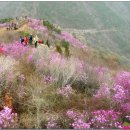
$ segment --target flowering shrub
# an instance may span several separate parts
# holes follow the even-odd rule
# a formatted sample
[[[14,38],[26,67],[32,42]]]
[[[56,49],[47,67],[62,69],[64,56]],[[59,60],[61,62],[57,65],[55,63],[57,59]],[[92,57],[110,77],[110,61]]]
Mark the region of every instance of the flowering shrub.
[[[46,32],[48,30],[47,27],[43,26],[40,20],[36,19],[29,18],[29,22],[28,25],[35,30],[41,31],[45,31]]]
[[[90,128],[90,124],[83,121],[84,120],[78,119],[76,120],[72,123],[72,127],[75,129],[86,129]]]
[[[129,121],[130,121],[130,116],[125,116]]]
[[[110,96],[110,87],[106,84],[102,84],[97,92],[94,96],[94,97],[99,98],[104,97],[109,98]]]
[[[16,128],[18,124],[17,125],[18,121],[17,113],[12,113],[12,109],[8,108],[9,107],[4,107],[4,109],[0,111],[0,128]]]
[[[64,40],[72,44],[73,46],[81,48],[87,51],[87,46],[83,43],[82,43],[77,39],[72,36],[72,35],[67,32],[61,32],[60,39]]]
[[[109,128],[122,128],[122,122],[120,121],[120,117],[121,113],[113,111],[114,110],[105,110],[107,111],[103,110],[100,110],[92,112],[92,118],[90,122],[91,122],[93,128],[104,128],[102,129]]]
[[[5,52],[6,54],[12,56],[12,57],[17,59],[21,58],[27,54],[29,50],[29,48],[24,46],[21,44],[17,42],[15,42],[4,46]]]
[[[58,53],[53,53],[50,58],[50,64],[56,65],[60,65],[58,66],[63,67],[66,63],[67,62],[66,59],[65,59]]]
[[[122,71],[123,72],[119,72],[116,77],[115,79],[115,83],[122,86],[126,89],[130,91],[130,72]]]
[[[54,129],[59,128],[58,123],[57,125],[57,120],[53,117],[49,118],[48,117],[48,121],[46,125],[47,129]]]
[[[33,60],[33,56],[31,55],[29,55],[27,60],[29,61],[27,62],[32,62]]]
[[[113,98],[118,104],[123,111],[124,112],[126,113],[129,112],[130,108],[130,73],[128,72],[122,72],[118,73],[115,79],[115,86],[114,84],[112,91],[113,89]]]
[[[46,84],[50,84],[54,82],[56,80],[51,76],[44,76],[44,80]]]
[[[113,111],[114,110],[100,110],[92,112],[88,117],[88,114],[86,112],[80,113],[76,112],[72,110],[68,110],[66,114],[69,118],[71,121],[70,125],[74,128],[77,129],[93,128],[105,128],[103,129],[108,128],[122,128],[122,122],[120,121],[120,117],[121,113]]]
[[[105,84],[109,83],[113,81],[112,76],[110,73],[110,70],[108,68],[104,67],[95,67],[92,69],[96,72],[97,78],[100,83],[100,84],[104,84],[105,82]]]
[[[63,96],[64,97],[69,98],[74,92],[74,91],[70,85],[66,85],[66,86],[58,89],[57,92],[59,94]]]
[[[82,61],[77,59],[76,69],[78,73],[80,73],[82,75],[84,71],[85,65],[86,64]]]
[[[1,25],[0,23],[0,28],[6,27],[6,23],[2,23]]]
[[[70,118],[72,123],[70,123],[70,126],[75,129],[85,129],[90,128],[90,123],[85,122],[85,119],[86,113],[81,113],[83,114],[74,111],[72,110],[68,110],[66,114],[69,118],[69,120]]]
[[[123,87],[119,85],[114,85],[116,86],[113,86],[114,93],[113,97],[115,100],[115,101],[120,103],[124,102],[124,101],[126,98],[125,89]]]
[[[20,77],[19,78],[22,83],[25,79],[25,76],[22,74],[18,76]]]

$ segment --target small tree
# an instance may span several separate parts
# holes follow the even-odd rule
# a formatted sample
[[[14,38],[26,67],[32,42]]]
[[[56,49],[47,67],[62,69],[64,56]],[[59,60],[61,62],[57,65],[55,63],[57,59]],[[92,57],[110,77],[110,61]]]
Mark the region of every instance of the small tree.
[[[56,51],[60,53],[61,55],[63,53],[62,50],[61,44],[62,43],[58,42],[56,44]]]
[[[65,49],[65,56],[67,56],[67,58],[70,54],[69,46],[69,42],[66,42],[64,39],[62,42],[62,45]]]
[[[54,28],[53,24],[52,24],[48,21],[43,21],[43,24],[45,27],[46,25],[49,30],[53,30]]]

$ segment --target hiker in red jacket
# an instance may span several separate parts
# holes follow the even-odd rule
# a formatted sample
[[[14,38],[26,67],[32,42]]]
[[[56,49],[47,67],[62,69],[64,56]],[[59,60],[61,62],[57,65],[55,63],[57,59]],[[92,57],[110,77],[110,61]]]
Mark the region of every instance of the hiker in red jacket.
[[[0,54],[3,54],[4,52],[3,47],[0,43]]]
[[[28,37],[26,35],[24,41],[25,41],[25,45],[26,47],[29,41]]]

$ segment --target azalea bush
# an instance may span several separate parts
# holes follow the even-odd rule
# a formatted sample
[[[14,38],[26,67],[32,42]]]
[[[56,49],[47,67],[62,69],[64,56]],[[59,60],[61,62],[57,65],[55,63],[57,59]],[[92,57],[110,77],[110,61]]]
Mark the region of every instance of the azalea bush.
[[[36,19],[29,18],[29,24],[28,22],[29,27],[30,27],[35,30],[39,31],[43,31],[46,32],[48,30],[47,27],[43,26],[40,20]]]
[[[121,119],[120,117],[121,113],[113,111],[114,110],[110,110],[106,111],[108,110],[99,110],[92,112],[90,113],[92,114],[89,114],[86,112],[85,111],[81,113],[79,112],[77,112],[73,110],[68,110],[66,114],[71,121],[72,122],[70,124],[72,128],[77,129],[95,128],[101,129],[101,128],[105,129],[106,128],[122,128],[122,124]]]
[[[8,25],[5,23],[1,23],[0,26],[0,28],[6,27]]]
[[[4,45],[4,48],[5,54],[10,56],[16,59],[20,59],[27,55],[27,54],[29,51],[29,47],[23,47],[25,46],[20,43],[16,41],[16,42],[8,44],[9,45]]]
[[[75,93],[74,92],[74,91],[70,85],[65,85],[67,86],[62,87],[57,90],[57,94],[62,95],[64,97],[68,98]]]
[[[7,128],[5,129],[10,128],[18,128],[18,118],[17,113],[13,113],[12,111],[13,110],[7,107],[4,107],[0,112],[0,128],[2,129],[3,128]]]
[[[67,32],[63,32],[65,31],[61,32],[61,36],[60,34],[59,38],[68,42],[72,45],[72,46],[77,47],[86,51],[88,50],[87,46],[83,43],[79,41],[79,40],[75,38],[70,34]]]
[[[119,72],[116,77],[115,80],[115,86],[114,84],[112,91],[113,89],[113,98],[118,105],[119,107],[120,105],[120,110],[121,108],[124,112],[125,113],[129,112],[130,108],[130,72],[126,72],[122,71],[124,72]]]
[[[102,129],[111,128],[122,128],[122,123],[120,119],[120,117],[121,113],[113,111],[114,110],[106,110],[108,111],[102,110],[98,110],[93,112],[92,113],[92,119],[90,120],[92,127],[97,128],[104,128]]]
[[[71,110],[68,110],[66,114],[71,121],[69,122],[71,122],[70,125],[72,128],[77,129],[86,129],[90,128],[90,122],[89,124],[86,120],[86,115],[87,117],[86,113],[82,113]]]

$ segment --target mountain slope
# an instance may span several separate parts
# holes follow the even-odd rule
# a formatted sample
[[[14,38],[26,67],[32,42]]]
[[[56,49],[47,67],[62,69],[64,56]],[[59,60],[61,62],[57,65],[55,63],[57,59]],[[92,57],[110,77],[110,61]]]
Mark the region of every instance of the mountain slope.
[[[72,29],[71,33],[75,33],[76,37],[81,37],[81,41],[83,38],[85,43],[89,44],[97,49],[105,49],[105,50],[114,52],[118,53],[120,57],[122,56],[125,58],[129,59],[130,57],[130,43],[129,45],[130,37],[130,2],[0,2],[0,16],[1,18],[8,17],[14,17],[23,14],[21,15],[26,15],[31,16],[37,18],[42,18],[47,19],[53,23],[58,23],[61,27],[66,28]],[[94,33],[87,32],[85,33],[77,33],[79,29],[82,30],[95,30],[98,32]],[[115,32],[111,31],[107,32],[101,31],[103,30],[116,30]]]

